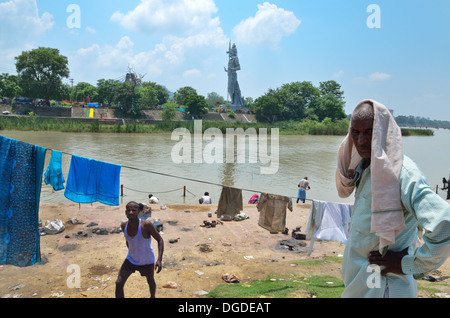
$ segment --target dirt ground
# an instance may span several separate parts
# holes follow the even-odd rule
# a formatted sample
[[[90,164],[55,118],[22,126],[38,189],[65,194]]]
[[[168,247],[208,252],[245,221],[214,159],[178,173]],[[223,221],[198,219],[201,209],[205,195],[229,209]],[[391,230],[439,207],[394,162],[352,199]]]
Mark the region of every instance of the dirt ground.
[[[153,211],[150,220],[159,219],[163,226],[161,234],[165,242],[162,272],[155,274],[158,298],[202,298],[198,293],[203,291],[207,292],[220,284],[224,284],[221,274],[226,273],[237,275],[242,283],[265,278],[272,273],[306,276],[318,274],[341,277],[340,263],[331,262],[325,266],[296,266],[293,262],[301,260],[320,259],[326,256],[342,256],[345,247],[337,242],[315,242],[312,254],[307,256],[309,241],[302,241],[307,246],[297,246],[292,250],[280,247],[280,242],[291,239],[291,231],[301,225],[301,233],[305,233],[310,204],[294,204],[293,212],[287,211],[287,225],[290,234],[272,234],[258,225],[258,212],[255,205],[244,205],[244,212],[250,218],[240,221],[229,221],[210,228],[200,226],[205,221],[216,220],[215,211],[218,205],[169,205],[163,210],[157,205],[152,205]],[[106,206],[98,203],[80,205],[76,203],[60,204],[41,204],[40,215],[43,225],[48,220],[62,219],[65,223],[65,230],[59,234],[41,236],[41,254],[42,262],[25,268],[8,265],[0,266],[0,298],[115,298],[115,283],[119,269],[127,253],[123,233],[114,233],[122,221],[126,220],[124,203],[117,207]],[[450,294],[450,260],[432,274],[438,282],[421,281],[425,286]],[[125,289],[125,297],[142,298],[149,297],[148,285],[143,277],[136,273],[128,279]],[[74,278],[78,270],[82,279],[78,287]],[[432,297],[435,292],[425,293],[421,292],[418,297]],[[175,288],[167,288],[169,282],[175,282]],[[300,293],[294,297],[303,298],[310,297]],[[157,243],[153,241],[152,246],[157,254]],[[77,224],[69,221],[77,216]]]

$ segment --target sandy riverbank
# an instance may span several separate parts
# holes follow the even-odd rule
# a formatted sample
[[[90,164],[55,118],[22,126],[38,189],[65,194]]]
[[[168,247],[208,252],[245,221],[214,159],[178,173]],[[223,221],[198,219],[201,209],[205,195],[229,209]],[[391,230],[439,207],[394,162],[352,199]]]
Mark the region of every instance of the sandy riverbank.
[[[279,242],[291,238],[291,231],[300,225],[304,234],[311,204],[294,204],[294,211],[287,214],[287,225],[290,235],[272,234],[258,225],[258,212],[255,205],[245,205],[243,212],[250,217],[245,220],[224,222],[213,228],[200,227],[204,220],[215,220],[216,205],[168,205],[165,211],[154,205],[151,219],[158,218],[163,225],[163,237],[165,241],[165,249],[162,272],[156,274],[157,290],[157,297],[172,298],[196,298],[199,291],[208,291],[223,283],[222,274],[229,273],[237,275],[243,283],[253,280],[266,278],[271,273],[289,274],[293,273],[303,276],[315,274],[340,277],[340,263],[331,263],[327,266],[314,267],[292,266],[293,261],[314,259],[343,254],[344,246],[336,242],[316,242],[311,256],[307,256],[309,241],[304,241],[307,245],[303,247],[298,246],[292,251],[279,248]],[[66,298],[114,298],[116,276],[127,252],[123,233],[110,233],[125,220],[124,205],[113,207],[95,203],[79,205],[75,203],[61,204],[46,203],[41,205],[40,218],[44,224],[46,220],[62,219],[65,223],[65,230],[59,234],[41,236],[41,250],[42,262],[33,266],[22,268],[4,264],[0,269],[0,297],[41,298],[61,297]],[[136,273],[131,276],[125,287],[125,297],[144,298],[150,296],[146,281]],[[439,289],[450,294],[450,268],[448,260],[434,275],[440,285]],[[67,280],[74,271],[69,266],[73,264],[79,267],[81,276],[80,288],[68,288]],[[163,288],[167,282],[176,282],[177,288]],[[79,222],[73,225],[69,220],[76,216]],[[296,297],[309,297],[300,292]],[[431,294],[423,293],[418,296],[427,297]],[[157,243],[153,242],[153,247],[157,252]],[[99,225],[87,227],[93,222]],[[212,217],[208,217],[208,212],[212,212]],[[168,242],[177,239],[175,243]]]

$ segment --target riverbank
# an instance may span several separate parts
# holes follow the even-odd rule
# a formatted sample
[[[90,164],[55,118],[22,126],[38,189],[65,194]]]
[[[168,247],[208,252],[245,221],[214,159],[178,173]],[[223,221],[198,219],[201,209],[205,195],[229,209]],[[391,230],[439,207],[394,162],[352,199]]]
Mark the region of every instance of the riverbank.
[[[169,121],[138,119],[115,119],[111,118],[107,119],[51,117],[23,116],[4,116],[0,118],[0,130],[54,131],[69,132],[122,133],[163,133],[172,132],[178,128],[184,128],[193,133],[194,131],[194,120],[187,120]],[[273,123],[259,123],[236,121],[202,120],[202,133],[210,128],[218,129],[225,134],[227,129],[234,129],[241,128],[245,131],[250,128],[255,129],[256,133],[262,129],[267,129],[268,133],[271,133],[271,129],[277,128],[280,135],[328,135],[343,136],[348,133],[349,119],[344,119],[334,122],[327,120],[320,122],[310,120],[294,121],[284,121]],[[420,129],[402,128],[402,136],[433,136],[433,130],[429,129]]]
[[[214,212],[218,205],[186,205],[180,204],[168,205],[164,210],[155,205],[150,220],[159,219],[163,225],[162,236],[165,242],[163,269],[156,277],[158,298],[207,298],[219,286],[230,285],[221,278],[225,272],[239,277],[240,285],[250,288],[254,282],[261,280],[287,285],[281,287],[290,291],[286,298],[309,298],[318,296],[302,288],[287,287],[292,280],[304,281],[320,276],[326,279],[322,287],[334,289],[341,288],[341,257],[345,246],[336,242],[316,241],[312,254],[307,256],[309,241],[296,240],[293,248],[279,243],[291,239],[292,230],[300,225],[302,234],[305,230],[310,208],[308,204],[294,204],[293,212],[287,211],[288,235],[280,233],[272,234],[258,225],[258,213],[255,205],[244,205],[243,213],[250,217],[244,220],[219,223],[214,227],[203,227],[204,221],[216,220]],[[41,236],[41,263],[23,268],[7,265],[0,266],[0,297],[9,298],[114,298],[115,282],[118,272],[127,252],[123,234],[114,230],[126,219],[124,212],[125,206],[111,207],[96,203],[80,205],[76,203],[59,204],[47,203],[40,206],[40,218],[45,225],[46,220],[62,219],[65,223],[65,230],[59,234]],[[450,293],[450,260],[432,274],[436,282],[419,280],[419,297],[435,298],[437,293]],[[145,298],[150,295],[145,279],[138,274],[133,274],[125,286],[125,297]],[[79,286],[74,278],[76,273],[80,274]],[[153,247],[157,252],[157,244],[153,241]],[[77,218],[75,225],[69,220]],[[326,283],[334,280],[334,286]],[[257,297],[273,297],[264,294]]]
[[[194,120],[163,121],[142,119],[99,119],[77,118],[45,117],[29,116],[5,116],[0,118],[0,130],[19,130],[42,131],[81,132],[116,133],[158,133],[171,132],[178,128],[184,128],[193,133],[194,131]],[[273,128],[278,128],[280,135],[345,135],[348,130],[348,120],[339,121],[335,123],[331,122],[318,122],[307,120],[299,122],[290,121],[288,122],[279,122],[271,124],[267,123],[259,123],[236,121],[206,120],[202,120],[202,132],[210,128],[218,129],[225,134],[227,129],[233,129],[242,128],[244,131],[250,128],[255,129],[257,133],[261,129],[267,129],[269,134]]]

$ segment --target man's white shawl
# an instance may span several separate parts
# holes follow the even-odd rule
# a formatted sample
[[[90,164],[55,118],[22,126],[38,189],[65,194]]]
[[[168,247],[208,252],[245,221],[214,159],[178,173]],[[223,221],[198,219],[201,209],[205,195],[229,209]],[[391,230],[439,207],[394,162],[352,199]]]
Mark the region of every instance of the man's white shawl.
[[[371,165],[372,212],[371,223],[371,231],[380,237],[379,251],[383,254],[384,248],[394,243],[396,234],[402,231],[405,227],[400,194],[400,183],[399,178],[402,166],[403,155],[401,129],[396,123],[394,118],[391,113],[384,105],[372,100],[364,100],[356,106],[354,113],[362,104],[367,103],[373,104],[374,112],[374,120],[372,136]],[[340,197],[345,198],[349,196],[353,191],[355,187],[355,183],[348,171],[354,171],[362,159],[356,150],[351,137],[350,132],[351,127],[349,127],[349,132],[341,144],[338,153],[338,162],[336,174],[336,186]]]

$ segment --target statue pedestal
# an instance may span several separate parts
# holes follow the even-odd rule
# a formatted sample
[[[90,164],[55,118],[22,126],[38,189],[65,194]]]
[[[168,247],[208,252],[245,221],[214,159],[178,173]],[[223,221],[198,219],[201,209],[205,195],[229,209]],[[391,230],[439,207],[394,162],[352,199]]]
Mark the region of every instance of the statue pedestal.
[[[239,110],[243,110],[244,108],[244,106],[242,105],[230,104],[230,108],[234,111]]]

